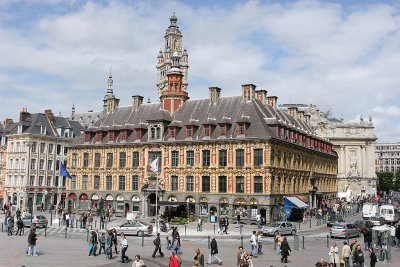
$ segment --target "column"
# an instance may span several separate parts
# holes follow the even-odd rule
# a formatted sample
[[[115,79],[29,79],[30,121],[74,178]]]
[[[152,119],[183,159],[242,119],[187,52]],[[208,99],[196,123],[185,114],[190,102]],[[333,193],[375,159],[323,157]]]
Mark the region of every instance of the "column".
[[[33,199],[32,207],[32,211],[36,211],[36,202],[37,194],[35,191],[33,195],[34,196]]]
[[[340,145],[340,158],[339,163],[340,163],[338,167],[339,169],[338,171],[341,177],[342,178],[346,177],[345,162],[345,154],[344,145]]]
[[[362,172],[362,176],[364,179],[367,175],[367,160],[366,145],[363,145],[361,146],[362,150],[362,170],[361,174]]]

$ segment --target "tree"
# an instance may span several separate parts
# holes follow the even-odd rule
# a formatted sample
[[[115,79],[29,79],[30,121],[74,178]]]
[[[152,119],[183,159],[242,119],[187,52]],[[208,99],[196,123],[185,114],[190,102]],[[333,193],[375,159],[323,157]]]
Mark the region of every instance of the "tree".
[[[396,173],[396,177],[394,179],[393,190],[396,191],[400,191],[400,173],[399,171]]]
[[[393,182],[394,178],[394,174],[391,172],[376,172],[377,175],[379,183],[379,189],[380,191],[384,191],[388,194],[390,190],[394,190],[394,184]]]

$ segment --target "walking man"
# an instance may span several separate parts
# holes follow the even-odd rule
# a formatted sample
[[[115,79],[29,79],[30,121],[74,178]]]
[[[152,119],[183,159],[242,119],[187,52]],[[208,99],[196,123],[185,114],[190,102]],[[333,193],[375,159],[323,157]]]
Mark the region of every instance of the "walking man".
[[[223,261],[217,256],[218,252],[218,247],[216,239],[215,241],[215,236],[213,236],[211,237],[210,248],[210,253],[209,255],[207,264],[212,264],[212,257],[216,258],[217,264],[222,265]]]
[[[22,229],[23,231],[24,224],[21,218],[21,216],[17,221],[17,229],[16,236],[17,236],[19,232],[20,237],[22,234]]]
[[[11,215],[8,220],[8,235],[13,235],[14,221],[14,215]]]
[[[251,247],[251,256],[253,257],[257,257],[257,247],[258,247],[257,245],[258,241],[257,243],[256,231],[253,231],[253,233],[250,239]]]
[[[345,267],[350,267],[350,263],[351,249],[349,245],[348,245],[346,241],[344,241],[344,245],[342,249],[342,258],[345,262]]]
[[[157,251],[158,251],[160,256],[163,257],[164,257],[164,253],[161,250],[161,246],[160,233],[157,233],[157,235],[155,239],[154,238],[153,243],[155,247],[154,251],[152,255],[153,258],[157,257],[156,256]]]

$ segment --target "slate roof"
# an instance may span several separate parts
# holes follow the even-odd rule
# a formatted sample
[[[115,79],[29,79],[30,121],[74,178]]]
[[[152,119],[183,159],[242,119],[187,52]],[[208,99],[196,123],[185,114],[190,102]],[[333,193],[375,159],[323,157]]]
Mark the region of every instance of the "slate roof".
[[[198,141],[207,139],[212,140],[230,139],[234,138],[247,139],[255,138],[259,139],[270,138],[280,138],[277,134],[273,127],[277,125],[281,125],[307,135],[314,135],[313,130],[305,122],[293,117],[286,112],[263,103],[258,98],[251,101],[243,101],[242,96],[232,96],[230,97],[220,97],[215,104],[208,99],[187,100],[182,107],[172,114],[160,108],[161,103],[152,103],[142,104],[136,109],[132,106],[117,107],[114,111],[105,113],[92,125],[85,131],[90,132],[127,129],[129,130],[138,129],[146,129],[143,137],[140,142],[148,142],[148,133],[149,125],[156,123],[162,123],[165,128],[173,126],[177,127],[178,132],[175,138],[170,138],[165,130],[161,141],[167,142],[190,141]],[[238,135],[236,123],[247,123],[248,125],[245,136]],[[218,136],[217,126],[224,123],[228,126],[225,137]],[[210,137],[204,138],[203,130],[205,125],[212,125],[214,128]],[[186,128],[192,125],[196,128],[192,138],[186,136]],[[133,139],[133,134],[131,134],[126,141],[124,139],[121,143],[138,142]],[[84,144],[83,136],[74,140],[75,145]],[[104,137],[102,143],[109,144],[107,137]],[[113,143],[120,143],[117,136]],[[91,142],[95,142],[94,137]]]
[[[102,116],[103,116],[104,112],[100,111],[101,112],[94,112],[90,111],[88,112],[76,113],[67,118],[70,120],[75,121],[76,121],[82,125],[86,128],[93,124]]]
[[[30,134],[45,135],[41,133],[41,126],[45,126],[46,130],[45,136],[61,137],[57,130],[58,129],[67,129],[72,130],[74,137],[81,135],[81,132],[83,132],[84,128],[79,122],[73,121],[63,117],[55,116],[53,121],[51,121],[47,118],[46,114],[39,113],[35,114],[30,114],[28,118],[24,121],[22,121],[15,123],[15,127],[8,133],[11,135],[18,134],[18,125],[22,125],[22,134]]]

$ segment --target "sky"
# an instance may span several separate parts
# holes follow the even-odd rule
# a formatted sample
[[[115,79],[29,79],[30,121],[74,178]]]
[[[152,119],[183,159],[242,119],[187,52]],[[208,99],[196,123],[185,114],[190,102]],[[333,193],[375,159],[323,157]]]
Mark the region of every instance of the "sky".
[[[251,83],[273,95],[278,96],[278,104],[314,104],[338,118],[342,116],[347,122],[358,122],[361,114],[365,118],[372,117],[378,142],[400,142],[400,0],[386,1],[361,0],[325,1],[236,1],[230,0],[178,1],[163,0],[143,1],[128,0],[96,1],[72,0],[0,0],[0,122],[9,117],[18,120],[20,111],[25,107],[32,113],[42,112],[50,107],[56,115],[70,116],[73,103],[77,112],[102,109],[102,100],[106,92],[108,76],[111,68],[114,82],[114,94],[121,99],[120,106],[131,105],[131,95],[141,95],[155,103],[158,99],[156,84],[156,67],[158,51],[164,46],[164,33],[169,24],[169,18],[175,11],[183,37],[183,44],[189,52],[188,92],[191,99],[208,98],[209,92],[208,87],[217,86],[222,89],[222,96],[241,95],[241,84]]]

